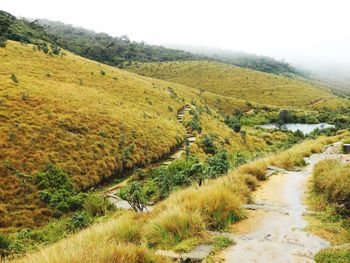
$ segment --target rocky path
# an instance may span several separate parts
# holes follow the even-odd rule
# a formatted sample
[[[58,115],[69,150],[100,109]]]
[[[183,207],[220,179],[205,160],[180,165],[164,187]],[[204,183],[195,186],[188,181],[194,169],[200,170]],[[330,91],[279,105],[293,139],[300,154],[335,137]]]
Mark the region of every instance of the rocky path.
[[[196,139],[194,135],[187,130],[183,123],[183,118],[185,114],[191,110],[190,105],[184,105],[179,111],[178,109],[177,118],[178,122],[185,127],[186,131],[186,139],[179,148],[165,159],[159,162],[155,163],[152,167],[154,168],[162,166],[166,166],[170,164],[174,161],[182,157],[186,150],[186,147],[191,145]],[[127,185],[131,177],[119,183],[115,184],[105,190],[103,194],[107,196],[111,202],[115,204],[116,207],[126,209],[131,209],[131,208],[127,201],[121,199],[117,194],[121,188]],[[152,210],[149,206],[147,210]]]
[[[321,160],[331,158],[344,158],[338,151],[340,144],[334,144],[326,149],[325,153],[315,154],[305,160],[309,164],[300,171],[290,172],[282,172],[276,175],[271,176],[268,181],[254,193],[255,204],[245,206],[250,210],[248,219],[241,222],[233,226],[233,231],[239,235],[235,239],[237,244],[225,250],[221,256],[225,262],[233,262],[248,263],[257,262],[262,263],[279,262],[283,263],[292,262],[314,262],[313,257],[319,250],[330,245],[328,242],[312,234],[308,233],[303,230],[308,225],[302,216],[307,212],[307,208],[303,203],[304,194],[306,189],[306,183],[310,175],[315,164]]]

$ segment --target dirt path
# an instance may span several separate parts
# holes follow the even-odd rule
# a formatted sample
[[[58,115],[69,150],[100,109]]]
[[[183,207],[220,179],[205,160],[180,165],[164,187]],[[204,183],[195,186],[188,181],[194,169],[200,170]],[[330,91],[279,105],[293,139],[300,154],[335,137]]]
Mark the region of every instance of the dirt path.
[[[313,166],[320,160],[330,158],[342,158],[342,155],[337,153],[340,144],[335,144],[327,148],[325,152],[320,154],[315,154],[305,160],[310,163],[300,171],[294,172],[288,172],[273,176],[256,191],[254,195],[254,200],[258,207],[256,211],[250,211],[248,219],[234,225],[232,229],[234,233],[239,234],[236,238],[237,244],[225,250],[222,255],[222,259],[226,262],[237,262],[241,263],[248,262],[255,262],[264,263],[279,262],[283,263],[292,262],[314,262],[313,257],[320,249],[329,246],[328,242],[312,234],[303,231],[307,224],[303,217],[303,213],[307,211],[303,203],[304,194],[306,189],[306,183],[309,177],[312,173]]]
[[[131,175],[129,178],[119,183],[112,185],[106,189],[103,193],[109,198],[111,202],[115,204],[116,207],[126,209],[131,209],[131,208],[127,201],[120,199],[117,194],[121,188],[126,186],[131,178]],[[181,147],[180,147],[163,161],[155,163],[152,167],[154,168],[162,166],[166,166],[170,164],[174,161],[181,158],[185,152],[186,148],[186,142],[184,142]],[[186,112],[189,112],[191,108],[189,105],[184,105],[179,111],[178,109],[177,118],[178,122],[186,128],[183,123],[183,118]],[[188,148],[195,141],[196,137],[186,129],[186,139],[188,142]]]

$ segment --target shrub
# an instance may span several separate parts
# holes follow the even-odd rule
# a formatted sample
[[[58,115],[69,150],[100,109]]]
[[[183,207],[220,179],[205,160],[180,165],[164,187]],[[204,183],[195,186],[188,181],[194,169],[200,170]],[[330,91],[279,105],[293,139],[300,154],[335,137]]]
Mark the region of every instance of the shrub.
[[[87,227],[92,221],[91,217],[85,212],[78,212],[74,214],[70,220],[69,219],[68,226],[69,230],[73,232],[80,229]]]
[[[83,206],[85,211],[89,213],[90,215],[95,216],[100,216],[105,215],[108,211],[112,209],[113,205],[109,202],[107,198],[101,196],[96,194],[88,194],[84,201],[84,202]]]
[[[9,252],[9,248],[11,244],[10,240],[8,238],[5,234],[0,233],[0,260],[1,258],[1,257],[5,257]]]
[[[315,261],[318,263],[346,263],[350,262],[350,250],[349,248],[347,248],[342,249],[324,249],[319,252],[315,255]]]
[[[226,150],[221,150],[221,151],[212,157],[208,159],[208,173],[210,177],[214,178],[220,175],[227,173],[230,167],[228,154]]]
[[[193,131],[198,131],[196,132],[200,133],[202,132],[202,128],[200,124],[199,115],[196,113],[195,112],[192,118],[188,123],[189,128]]]
[[[127,214],[119,218],[118,219],[113,228],[113,238],[117,241],[121,242],[136,243],[140,241],[141,239],[141,233],[142,227],[139,220],[137,220],[133,217],[128,214]]]
[[[217,149],[214,143],[214,139],[211,135],[205,134],[207,135],[204,135],[201,141],[201,146],[205,153],[208,154],[215,154],[217,150]]]
[[[144,235],[148,243],[152,247],[160,247],[165,249],[169,249],[184,240],[190,238],[201,235],[205,228],[201,215],[197,212],[188,212],[176,208],[165,210],[155,218],[150,220],[145,226],[144,231]]]
[[[263,159],[263,160],[256,161],[252,163],[243,165],[239,168],[238,169],[238,173],[245,174],[253,175],[254,176],[259,180],[265,180],[266,176],[265,178],[266,170],[268,165],[266,160]]]
[[[18,83],[19,81],[16,76],[16,75],[12,73],[10,78],[14,83]]]
[[[103,76],[107,75],[106,74],[106,72],[102,70],[101,69],[100,74]]]
[[[6,37],[0,36],[0,47],[4,48],[5,46],[6,48],[6,40],[8,39],[4,38]]]
[[[312,184],[313,182],[313,189],[315,192],[324,196],[330,204],[331,204],[337,209],[347,214],[350,213],[350,164],[342,164],[340,160],[329,159],[321,161],[314,167]]]

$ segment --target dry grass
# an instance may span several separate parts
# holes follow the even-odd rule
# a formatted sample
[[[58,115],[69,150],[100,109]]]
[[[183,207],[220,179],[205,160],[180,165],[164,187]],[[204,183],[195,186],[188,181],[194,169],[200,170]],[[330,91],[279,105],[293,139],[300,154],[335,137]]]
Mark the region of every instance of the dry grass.
[[[127,263],[132,262],[136,263],[143,262],[166,262],[166,260],[156,256],[151,251],[137,243],[135,244],[122,242],[121,240],[126,241],[135,241],[134,237],[130,239],[130,230],[136,222],[135,215],[131,212],[119,218],[95,225],[55,244],[39,251],[38,252],[15,261],[14,262],[56,263],[101,262],[123,262]],[[136,233],[133,229],[131,232]],[[125,230],[123,226],[127,227]],[[142,220],[140,217],[138,220]]]
[[[247,170],[246,166],[243,168],[239,168],[228,175],[217,179],[211,180],[201,187],[191,187],[172,193],[169,198],[156,205],[150,213],[138,214],[130,212],[108,222],[95,225],[69,238],[59,242],[23,259],[18,262],[82,262],[97,258],[94,262],[113,262],[117,253],[125,253],[126,260],[140,260],[136,257],[144,257],[148,259],[157,260],[149,251],[142,247],[144,243],[152,247],[182,250],[200,242],[206,238],[206,230],[221,230],[246,216],[240,205],[250,201],[250,194],[257,184],[255,177],[251,175],[243,174],[241,169]],[[314,141],[307,141],[288,150],[292,153],[307,155],[322,148],[325,144],[339,140],[347,134],[342,134],[329,138],[322,137]],[[270,157],[250,163],[252,167],[261,165],[265,166],[280,155],[276,155],[272,158]],[[120,244],[128,244],[124,242],[133,242],[134,245],[128,245],[123,251]],[[285,157],[280,157],[282,162]]]
[[[350,103],[345,100],[340,99],[333,95],[309,83],[274,75],[241,68],[225,64],[212,62],[194,61],[188,62],[172,62],[135,64],[128,69],[141,75],[158,78],[196,88],[201,89],[227,97],[264,104],[283,106],[312,106],[315,102],[322,101],[314,105],[321,108],[323,105],[335,107]]]
[[[31,176],[44,168],[45,163],[49,161],[61,168],[73,178],[78,188],[87,188],[98,184],[115,173],[156,160],[169,153],[185,137],[185,128],[176,121],[176,110],[194,100],[197,105],[202,105],[198,90],[180,85],[137,75],[85,59],[65,51],[63,56],[52,56],[33,50],[31,45],[26,46],[9,40],[7,47],[0,49],[0,80],[2,84],[0,88],[0,170],[1,197],[4,203],[1,207],[0,225],[1,231],[13,231],[19,228],[37,226],[48,220],[53,212],[37,200],[37,189],[29,182],[28,193],[21,191],[18,178],[14,174],[15,169]],[[221,117],[212,109],[211,114],[203,113],[201,117],[202,133],[190,151],[206,157],[198,144],[202,135],[211,133],[217,136],[216,143],[218,148],[224,146],[228,151],[232,152],[246,149],[252,151],[268,149],[267,137],[247,131],[246,145],[240,135],[232,132],[222,121]],[[18,83],[13,82],[10,78],[12,73],[16,75]],[[5,169],[4,162],[10,162],[12,169]],[[235,107],[243,107],[242,100]],[[100,74],[102,69],[106,75]]]

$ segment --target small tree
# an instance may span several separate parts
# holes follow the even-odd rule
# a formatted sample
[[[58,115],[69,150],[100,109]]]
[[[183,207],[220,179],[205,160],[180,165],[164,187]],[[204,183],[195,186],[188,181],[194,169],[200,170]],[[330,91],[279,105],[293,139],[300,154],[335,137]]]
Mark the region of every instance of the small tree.
[[[141,185],[137,182],[132,182],[132,183],[125,187],[120,190],[120,197],[124,200],[126,200],[135,212],[142,212],[145,208],[146,210],[146,199]]]
[[[199,186],[201,186],[206,177],[206,166],[203,164],[201,163],[197,163],[193,165],[190,170],[190,174],[195,181],[197,182]]]

